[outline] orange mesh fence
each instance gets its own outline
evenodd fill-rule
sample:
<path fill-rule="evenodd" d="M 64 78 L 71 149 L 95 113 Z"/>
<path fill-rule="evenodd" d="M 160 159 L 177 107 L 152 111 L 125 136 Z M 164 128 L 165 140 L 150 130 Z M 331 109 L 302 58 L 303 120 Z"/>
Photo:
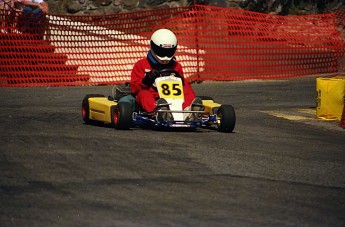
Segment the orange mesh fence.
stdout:
<path fill-rule="evenodd" d="M 191 80 L 237 80 L 277 78 L 339 72 L 345 69 L 344 25 L 345 17 L 345 9 L 327 14 L 300 16 L 281 16 L 251 12 L 237 9 L 195 5 L 196 6 L 133 12 L 113 15 L 91 16 L 47 15 L 35 15 L 13 10 L 0 9 L 1 22 L 0 45 L 1 64 L 0 86 L 59 86 L 93 84 L 116 84 L 129 81 L 132 68 L 136 61 L 146 56 L 149 48 L 149 38 L 154 30 L 160 28 L 169 28 L 175 32 L 179 41 L 179 45 L 176 57 L 184 67 L 185 76 Z"/>

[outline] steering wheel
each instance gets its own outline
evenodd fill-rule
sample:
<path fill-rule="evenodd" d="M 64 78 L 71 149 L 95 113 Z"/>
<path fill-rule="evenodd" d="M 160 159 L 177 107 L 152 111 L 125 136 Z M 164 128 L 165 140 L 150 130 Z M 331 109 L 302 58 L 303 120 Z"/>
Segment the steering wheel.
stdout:
<path fill-rule="evenodd" d="M 176 70 L 172 69 L 161 69 L 163 70 L 158 70 L 160 77 L 169 76 L 173 75 L 173 76 L 181 78 L 183 81 L 183 78 L 181 76 Z"/>

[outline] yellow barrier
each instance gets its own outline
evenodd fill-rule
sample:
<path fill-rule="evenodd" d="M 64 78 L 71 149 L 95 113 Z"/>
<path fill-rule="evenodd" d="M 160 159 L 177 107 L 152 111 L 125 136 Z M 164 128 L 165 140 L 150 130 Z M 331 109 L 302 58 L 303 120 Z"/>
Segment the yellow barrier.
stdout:
<path fill-rule="evenodd" d="M 344 105 L 345 87 L 345 76 L 337 76 L 329 78 L 317 78 L 316 81 L 316 118 L 323 120 L 340 120 L 341 118 Z"/>

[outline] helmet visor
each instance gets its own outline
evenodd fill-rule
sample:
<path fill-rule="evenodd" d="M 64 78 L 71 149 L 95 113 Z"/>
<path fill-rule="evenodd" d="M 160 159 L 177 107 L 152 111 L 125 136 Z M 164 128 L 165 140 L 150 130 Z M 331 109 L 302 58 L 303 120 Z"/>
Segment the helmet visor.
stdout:
<path fill-rule="evenodd" d="M 153 42 L 151 40 L 151 48 L 156 55 L 163 58 L 164 57 L 172 58 L 174 55 L 176 51 L 177 46 L 171 48 L 167 48 L 161 47 L 157 45 Z"/>

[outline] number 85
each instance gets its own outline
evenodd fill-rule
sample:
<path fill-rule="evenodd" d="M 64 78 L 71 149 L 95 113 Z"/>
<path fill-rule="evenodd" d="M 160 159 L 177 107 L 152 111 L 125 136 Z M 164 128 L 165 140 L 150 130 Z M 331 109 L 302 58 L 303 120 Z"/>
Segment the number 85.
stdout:
<path fill-rule="evenodd" d="M 162 93 L 167 96 L 171 95 L 171 91 L 173 96 L 178 96 L 182 94 L 182 91 L 180 87 L 181 85 L 178 83 L 172 83 L 172 88 L 170 88 L 169 84 L 162 83 L 164 84 L 161 85 L 162 91 Z"/>

